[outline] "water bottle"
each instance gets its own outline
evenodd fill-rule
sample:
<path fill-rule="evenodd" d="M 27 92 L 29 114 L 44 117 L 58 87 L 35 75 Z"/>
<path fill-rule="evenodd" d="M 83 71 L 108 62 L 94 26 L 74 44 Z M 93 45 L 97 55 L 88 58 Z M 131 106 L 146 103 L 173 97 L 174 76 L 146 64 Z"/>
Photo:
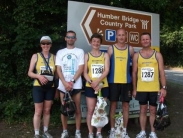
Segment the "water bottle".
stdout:
<path fill-rule="evenodd" d="M 159 91 L 157 95 L 157 99 L 156 103 L 158 104 L 160 101 L 160 93 Z"/>

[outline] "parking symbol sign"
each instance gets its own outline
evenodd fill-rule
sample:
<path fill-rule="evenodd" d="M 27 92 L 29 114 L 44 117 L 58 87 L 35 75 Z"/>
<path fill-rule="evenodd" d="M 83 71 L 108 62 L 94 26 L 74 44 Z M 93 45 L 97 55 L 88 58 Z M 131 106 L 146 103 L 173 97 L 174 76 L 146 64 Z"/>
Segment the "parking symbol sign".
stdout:
<path fill-rule="evenodd" d="M 115 42 L 116 40 L 116 30 L 114 30 L 106 29 L 105 32 L 105 40 L 111 42 Z"/>

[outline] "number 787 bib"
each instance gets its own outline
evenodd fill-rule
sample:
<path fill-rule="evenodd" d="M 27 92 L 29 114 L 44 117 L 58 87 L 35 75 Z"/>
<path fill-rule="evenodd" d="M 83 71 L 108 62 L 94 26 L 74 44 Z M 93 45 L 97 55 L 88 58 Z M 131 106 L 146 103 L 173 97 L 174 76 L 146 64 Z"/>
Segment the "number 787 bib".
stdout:
<path fill-rule="evenodd" d="M 145 67 L 141 68 L 141 80 L 147 82 L 155 81 L 154 80 L 154 68 L 152 67 Z"/>
<path fill-rule="evenodd" d="M 99 78 L 102 74 L 104 70 L 104 64 L 91 64 L 91 68 L 92 78 Z"/>

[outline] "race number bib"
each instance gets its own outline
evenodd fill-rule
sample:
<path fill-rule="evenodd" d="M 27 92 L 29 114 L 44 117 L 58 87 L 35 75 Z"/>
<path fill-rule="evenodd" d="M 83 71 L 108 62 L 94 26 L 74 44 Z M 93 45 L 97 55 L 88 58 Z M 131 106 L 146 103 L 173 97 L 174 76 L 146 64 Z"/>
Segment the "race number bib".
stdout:
<path fill-rule="evenodd" d="M 155 81 L 154 80 L 154 68 L 152 67 L 145 67 L 141 68 L 141 80 L 147 82 Z"/>
<path fill-rule="evenodd" d="M 47 70 L 45 66 L 40 66 L 40 74 L 45 73 L 50 73 L 50 70 L 48 68 Z M 53 72 L 53 67 L 50 66 L 51 71 Z"/>
<path fill-rule="evenodd" d="M 91 64 L 92 78 L 99 78 L 102 74 L 104 70 L 104 64 Z"/>

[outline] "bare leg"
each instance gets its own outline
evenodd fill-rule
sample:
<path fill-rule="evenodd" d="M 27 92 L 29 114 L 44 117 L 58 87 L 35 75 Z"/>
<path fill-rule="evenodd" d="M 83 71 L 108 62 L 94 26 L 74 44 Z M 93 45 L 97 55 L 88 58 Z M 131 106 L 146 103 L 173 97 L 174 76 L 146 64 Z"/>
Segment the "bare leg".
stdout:
<path fill-rule="evenodd" d="M 150 118 L 149 119 L 151 128 L 151 132 L 155 132 L 155 128 L 153 126 L 155 118 L 156 112 L 156 106 L 151 106 L 150 104 L 149 108 L 150 106 Z"/>
<path fill-rule="evenodd" d="M 129 103 L 127 102 L 123 102 L 122 105 L 123 114 L 123 118 L 124 124 L 123 123 L 125 129 L 126 128 L 127 128 L 128 121 L 129 115 Z"/>
<path fill-rule="evenodd" d="M 67 117 L 61 114 L 61 120 L 63 128 L 63 130 L 67 130 Z M 63 104 L 63 100 L 64 94 L 62 93 L 60 93 L 60 98 L 61 104 Z"/>
<path fill-rule="evenodd" d="M 43 109 L 43 103 L 37 103 L 33 104 L 35 105 L 35 111 L 33 119 L 34 130 L 39 130 L 40 129 L 41 117 Z"/>
<path fill-rule="evenodd" d="M 81 92 L 78 93 L 74 95 L 72 96 L 74 97 L 72 97 L 76 105 L 76 120 L 75 118 L 76 122 L 76 130 L 80 130 L 81 122 L 81 111 L 80 104 L 81 96 Z"/>
<path fill-rule="evenodd" d="M 86 97 L 87 109 L 88 109 L 87 112 L 87 124 L 89 132 L 89 133 L 93 133 L 93 126 L 91 126 L 91 119 L 95 108 L 96 102 L 97 101 L 96 98 L 92 98 Z"/>
<path fill-rule="evenodd" d="M 141 130 L 144 131 L 145 131 L 147 118 L 147 104 L 145 105 L 140 105 L 140 122 Z"/>
<path fill-rule="evenodd" d="M 52 100 L 48 101 L 45 100 L 44 102 L 43 113 L 43 122 L 44 126 L 48 128 L 50 120 L 50 112 L 52 104 Z"/>
<path fill-rule="evenodd" d="M 117 103 L 116 101 L 110 101 L 110 122 L 111 128 L 114 128 L 115 124 L 115 120 L 114 117 L 116 109 Z"/>

